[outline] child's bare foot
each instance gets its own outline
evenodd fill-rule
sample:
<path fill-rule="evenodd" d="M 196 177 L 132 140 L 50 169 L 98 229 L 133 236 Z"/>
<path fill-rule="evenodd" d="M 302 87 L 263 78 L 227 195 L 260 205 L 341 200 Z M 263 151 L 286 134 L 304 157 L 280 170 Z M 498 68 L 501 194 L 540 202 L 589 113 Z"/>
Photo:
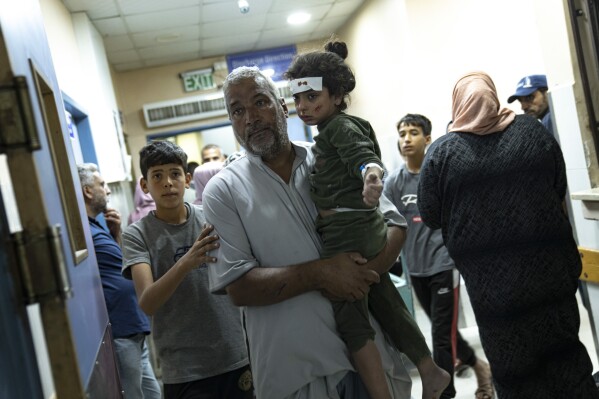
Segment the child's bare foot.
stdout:
<path fill-rule="evenodd" d="M 421 361 L 417 366 L 421 378 L 423 390 L 422 399 L 438 399 L 445 388 L 449 385 L 451 378 L 448 372 L 442 369 L 435 364 L 432 358 L 428 357 Z"/>
<path fill-rule="evenodd" d="M 492 376 L 489 364 L 478 358 L 473 368 L 477 379 L 477 383 L 478 387 L 475 393 L 476 399 L 490 399 L 494 398 L 494 390 L 492 380 Z"/>

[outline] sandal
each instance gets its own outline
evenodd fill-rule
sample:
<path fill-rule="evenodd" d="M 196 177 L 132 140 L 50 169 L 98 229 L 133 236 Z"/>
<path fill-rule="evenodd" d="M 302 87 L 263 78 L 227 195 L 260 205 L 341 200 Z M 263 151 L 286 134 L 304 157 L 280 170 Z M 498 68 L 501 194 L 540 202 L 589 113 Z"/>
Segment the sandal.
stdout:
<path fill-rule="evenodd" d="M 488 384 L 483 384 L 479 386 L 477 390 L 475 392 L 475 398 L 478 399 L 494 399 L 495 395 L 494 394 L 494 389 L 492 384 L 490 383 L 486 383 Z"/>
<path fill-rule="evenodd" d="M 457 378 L 466 378 L 470 376 L 472 374 L 470 366 L 469 366 L 458 361 L 454 369 L 455 374 Z"/>

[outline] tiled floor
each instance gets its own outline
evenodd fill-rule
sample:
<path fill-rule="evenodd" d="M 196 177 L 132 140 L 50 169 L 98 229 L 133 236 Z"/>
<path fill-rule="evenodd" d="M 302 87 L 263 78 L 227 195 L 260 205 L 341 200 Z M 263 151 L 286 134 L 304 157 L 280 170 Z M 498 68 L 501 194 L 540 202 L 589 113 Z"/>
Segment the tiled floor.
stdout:
<path fill-rule="evenodd" d="M 469 342 L 478 356 L 484 358 L 484 354 L 482 350 L 475 321 L 465 288 L 463 285 L 460 292 L 462 299 L 462 316 L 460 320 L 461 326 L 460 331 L 465 339 Z M 582 305 L 579 297 L 579 307 L 581 318 L 581 325 L 579 335 L 581 340 L 586 347 L 594 366 L 594 371 L 599 371 L 598 361 L 588 316 L 586 310 Z M 468 377 L 462 378 L 455 378 L 456 393 L 456 399 L 473 399 L 477 388 L 476 377 L 470 369 Z M 430 346 L 431 345 L 430 330 L 430 323 L 426 315 L 415 299 L 414 303 L 416 319 Z M 422 391 L 420 377 L 415 369 L 410 373 L 413 380 L 412 397 L 415 399 L 421 399 Z"/>

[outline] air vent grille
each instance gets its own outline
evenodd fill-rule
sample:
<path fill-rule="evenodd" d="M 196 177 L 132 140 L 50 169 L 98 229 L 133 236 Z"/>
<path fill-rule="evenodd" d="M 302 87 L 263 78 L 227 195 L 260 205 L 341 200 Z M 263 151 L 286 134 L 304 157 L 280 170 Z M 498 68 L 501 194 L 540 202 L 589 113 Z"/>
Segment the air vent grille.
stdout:
<path fill-rule="evenodd" d="M 145 104 L 143 108 L 144 117 L 146 124 L 149 128 L 157 127 L 221 116 L 227 114 L 223 93 L 220 91 L 215 93 L 155 103 Z M 286 102 L 293 102 L 292 95 L 290 90 L 285 82 L 277 82 L 280 96 L 284 98 Z"/>

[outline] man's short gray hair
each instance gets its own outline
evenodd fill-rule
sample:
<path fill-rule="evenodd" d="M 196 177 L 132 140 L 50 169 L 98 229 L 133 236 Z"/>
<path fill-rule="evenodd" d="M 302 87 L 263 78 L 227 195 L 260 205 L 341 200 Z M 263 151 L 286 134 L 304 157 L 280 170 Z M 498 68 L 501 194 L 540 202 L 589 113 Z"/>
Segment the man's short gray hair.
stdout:
<path fill-rule="evenodd" d="M 93 186 L 94 182 L 94 178 L 93 174 L 100 171 L 95 163 L 86 163 L 84 164 L 77 164 L 78 172 L 82 188 L 83 187 L 88 186 Z"/>
<path fill-rule="evenodd" d="M 247 66 L 242 66 L 233 70 L 225 79 L 223 85 L 223 92 L 226 99 L 229 87 L 231 85 L 239 84 L 242 80 L 248 79 L 252 79 L 260 85 L 268 89 L 269 92 L 275 100 L 279 100 L 281 96 L 277 87 L 272 79 L 261 71 L 258 67 L 254 66 L 249 67 Z M 227 101 L 224 102 L 229 112 L 229 105 Z"/>

